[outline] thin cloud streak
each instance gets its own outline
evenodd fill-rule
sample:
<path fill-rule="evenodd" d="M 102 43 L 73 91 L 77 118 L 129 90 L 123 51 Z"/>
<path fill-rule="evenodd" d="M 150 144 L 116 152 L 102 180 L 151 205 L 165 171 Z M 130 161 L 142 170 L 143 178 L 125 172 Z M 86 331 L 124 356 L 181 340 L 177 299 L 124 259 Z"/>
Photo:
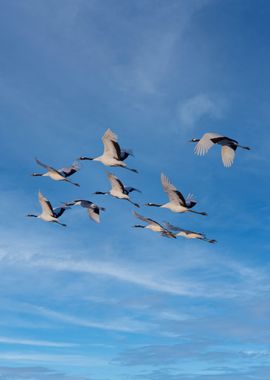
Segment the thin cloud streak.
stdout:
<path fill-rule="evenodd" d="M 105 360 L 100 358 L 91 358 L 86 355 L 75 355 L 47 354 L 31 352 L 32 353 L 24 353 L 12 351 L 2 351 L 0 361 L 11 361 L 26 362 L 33 363 L 31 362 L 44 363 L 51 363 L 64 364 L 67 366 L 71 366 L 75 365 L 78 366 L 83 365 L 87 367 L 99 366 L 103 366 L 109 363 Z"/>
<path fill-rule="evenodd" d="M 30 346 L 49 347 L 57 347 L 61 348 L 70 347 L 74 347 L 78 345 L 74 343 L 72 343 L 58 342 L 50 341 L 23 339 L 16 338 L 12 338 L 1 336 L 0 337 L 0 343 L 6 344 L 25 345 Z"/>
<path fill-rule="evenodd" d="M 98 322 L 78 317 L 64 313 L 52 310 L 44 307 L 32 305 L 28 305 L 29 307 L 29 311 L 42 315 L 43 317 L 47 317 L 67 323 L 77 325 L 83 327 L 93 328 L 98 329 L 116 331 L 120 332 L 133 333 L 144 332 L 150 325 L 150 324 L 133 320 L 121 319 L 123 320 L 114 320 L 114 322 Z"/>
<path fill-rule="evenodd" d="M 227 284 L 225 289 L 221 286 L 225 284 L 222 280 L 218 281 L 214 284 L 210 283 L 206 283 L 204 279 L 198 273 L 196 277 L 193 276 L 181 281 L 167 278 L 157 270 L 148 271 L 145 273 L 141 267 L 127 267 L 120 263 L 92 261 L 86 260 L 77 261 L 71 260 L 59 261 L 61 260 L 47 259 L 42 260 L 39 259 L 28 262 L 30 266 L 58 271 L 81 273 L 87 273 L 102 276 L 107 276 L 117 280 L 139 286 L 148 290 L 168 294 L 175 296 L 195 297 L 204 298 L 221 298 L 225 299 L 239 297 L 248 297 L 257 292 L 259 288 L 263 290 L 267 284 L 263 281 L 264 277 L 260 270 L 250 269 L 233 262 L 227 260 L 220 265 L 214 273 L 219 274 L 221 268 L 228 269 L 235 268 L 238 274 L 240 270 L 242 275 L 242 280 L 241 284 Z M 252 282 L 250 285 L 250 276 L 252 273 Z M 211 268 L 208 268 L 207 273 L 211 272 Z M 255 286 L 254 279 L 256 279 L 256 288 Z M 193 269 L 200 269 L 195 266 Z M 210 261 L 209 266 L 212 265 Z"/>
<path fill-rule="evenodd" d="M 154 277 L 157 273 L 150 276 L 141 272 L 141 267 L 138 272 L 138 268 L 131 269 L 122 267 L 118 264 L 94 261 L 65 261 L 65 262 L 49 259 L 47 260 L 38 260 L 31 263 L 34 266 L 47 268 L 59 271 L 64 271 L 84 273 L 89 273 L 99 275 L 109 276 L 121 281 L 141 286 L 150 290 L 181 296 L 203 296 L 204 292 L 200 285 L 195 285 L 191 283 L 187 282 L 173 281 L 159 278 L 158 282 Z M 209 297 L 209 293 L 204 295 Z"/>

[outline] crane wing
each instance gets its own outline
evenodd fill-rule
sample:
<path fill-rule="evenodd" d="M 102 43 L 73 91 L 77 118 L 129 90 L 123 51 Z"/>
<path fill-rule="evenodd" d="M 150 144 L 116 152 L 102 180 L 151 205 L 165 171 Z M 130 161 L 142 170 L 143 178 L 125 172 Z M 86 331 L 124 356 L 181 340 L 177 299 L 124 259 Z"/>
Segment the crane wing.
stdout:
<path fill-rule="evenodd" d="M 173 225 L 167 222 L 164 222 L 164 224 L 166 227 L 168 229 L 172 231 L 186 231 L 181 228 Z"/>
<path fill-rule="evenodd" d="M 124 187 L 124 186 L 120 180 L 115 176 L 111 173 L 108 173 L 107 175 L 109 180 L 111 183 L 112 189 L 113 189 L 122 193 L 124 193 L 125 188 Z"/>
<path fill-rule="evenodd" d="M 58 207 L 53 209 L 53 213 L 56 218 L 59 218 L 66 210 L 70 208 L 71 207 L 65 206 L 60 206 L 62 207 Z"/>
<path fill-rule="evenodd" d="M 130 149 L 121 149 L 121 156 L 120 154 L 121 161 L 124 161 L 127 157 L 131 155 L 132 156 L 134 156 L 133 151 Z"/>
<path fill-rule="evenodd" d="M 210 139 L 215 138 L 222 137 L 224 136 L 214 133 L 205 133 L 195 147 L 194 152 L 196 154 L 200 156 L 205 155 L 208 151 L 214 144 L 214 142 Z"/>
<path fill-rule="evenodd" d="M 81 207 L 88 208 L 92 206 L 93 202 L 85 200 L 86 199 L 80 199 L 74 202 L 81 202 L 77 204 L 80 204 Z"/>
<path fill-rule="evenodd" d="M 54 216 L 54 212 L 50 202 L 43 196 L 41 192 L 38 193 L 38 198 L 42 208 L 43 213 L 46 214 L 53 216 Z"/>
<path fill-rule="evenodd" d="M 62 174 L 59 171 L 52 167 L 46 164 L 41 162 L 41 161 L 36 158 L 35 159 L 36 163 L 44 168 L 48 171 L 56 173 L 60 175 Z"/>
<path fill-rule="evenodd" d="M 133 187 L 125 187 L 125 190 L 128 194 L 134 191 L 141 193 L 141 191 Z"/>
<path fill-rule="evenodd" d="M 102 138 L 102 141 L 104 145 L 104 152 L 103 154 L 107 156 L 112 157 L 116 159 L 121 160 L 121 150 L 119 145 L 117 141 L 117 135 L 113 133 L 110 129 L 107 129 L 105 133 Z"/>
<path fill-rule="evenodd" d="M 71 166 L 64 168 L 58 169 L 58 172 L 65 177 L 68 177 L 77 172 L 80 168 L 80 167 L 77 160 L 73 162 Z"/>
<path fill-rule="evenodd" d="M 100 223 L 100 210 L 98 206 L 94 204 L 93 204 L 87 209 L 88 215 L 91 219 L 97 223 Z"/>
<path fill-rule="evenodd" d="M 195 235 L 199 235 L 197 236 L 203 238 L 205 237 L 204 234 L 196 232 L 189 230 L 183 229 L 179 227 L 177 227 L 167 222 L 164 222 L 165 225 L 169 230 L 177 232 L 177 231 L 182 232 L 183 232 L 187 235 L 193 234 Z"/>
<path fill-rule="evenodd" d="M 164 237 L 171 238 L 176 238 L 176 236 L 171 232 L 165 229 L 162 229 L 164 230 L 160 232 L 160 235 Z"/>
<path fill-rule="evenodd" d="M 235 155 L 235 149 L 237 148 L 233 149 L 232 147 L 225 145 L 223 145 L 221 150 L 222 160 L 225 167 L 230 167 L 233 163 Z"/>
<path fill-rule="evenodd" d="M 154 225 L 159 226 L 163 228 L 159 223 L 149 218 L 145 217 L 134 211 L 134 213 L 133 211 L 134 216 L 150 225 Z"/>
<path fill-rule="evenodd" d="M 161 182 L 164 190 L 168 195 L 169 198 L 172 203 L 174 203 L 178 205 L 179 203 L 183 206 L 185 207 L 186 206 L 186 202 L 184 197 L 180 191 L 176 190 L 176 187 L 172 184 L 171 184 L 166 176 L 162 173 L 161 174 Z"/>
<path fill-rule="evenodd" d="M 197 202 L 194 198 L 193 194 L 191 194 L 189 193 L 186 198 L 185 200 L 188 208 L 193 208 L 197 203 Z"/>

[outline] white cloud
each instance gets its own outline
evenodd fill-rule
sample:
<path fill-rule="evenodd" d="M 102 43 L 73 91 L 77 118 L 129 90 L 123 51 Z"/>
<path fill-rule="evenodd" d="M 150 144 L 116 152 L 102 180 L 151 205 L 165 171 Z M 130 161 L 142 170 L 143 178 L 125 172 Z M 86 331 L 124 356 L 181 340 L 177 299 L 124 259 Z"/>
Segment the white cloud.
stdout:
<path fill-rule="evenodd" d="M 222 118 L 224 111 L 224 100 L 218 99 L 220 98 L 215 98 L 207 94 L 200 94 L 187 99 L 180 103 L 178 111 L 179 116 L 182 126 L 191 127 L 195 125 L 202 117 L 207 116 L 211 118 L 218 119 Z"/>
<path fill-rule="evenodd" d="M 4 361 L 32 363 L 50 363 L 65 364 L 65 366 L 74 366 L 72 365 L 80 366 L 82 365 L 88 367 L 99 366 L 103 366 L 109 363 L 105 360 L 100 358 L 89 357 L 89 355 L 78 355 L 74 354 L 74 355 L 70 354 L 64 355 L 57 354 L 35 353 L 37 352 L 26 353 L 11 351 L 13 352 L 7 351 L 1 352 L 0 362 Z"/>
<path fill-rule="evenodd" d="M 26 345 L 32 346 L 47 347 L 60 347 L 62 348 L 67 347 L 71 347 L 76 346 L 76 344 L 63 342 L 46 341 L 42 340 L 35 340 L 16 338 L 12 338 L 1 336 L 0 337 L 0 343 L 7 344 Z"/>
<path fill-rule="evenodd" d="M 58 271 L 64 271 L 84 273 L 89 273 L 99 275 L 109 276 L 118 280 L 136 285 L 141 286 L 150 290 L 176 295 L 186 296 L 203 295 L 204 291 L 199 284 L 194 284 L 193 282 L 183 281 L 176 281 L 164 278 L 157 278 L 157 273 L 148 273 L 150 272 L 144 273 L 141 268 L 128 268 L 118 263 L 91 261 L 78 261 L 68 260 L 62 261 L 51 259 L 47 259 L 43 260 L 38 260 L 30 262 L 32 266 L 42 267 L 52 269 Z"/>
<path fill-rule="evenodd" d="M 43 307 L 28 305 L 30 311 L 32 311 L 46 317 L 61 321 L 67 323 L 77 325 L 83 327 L 95 328 L 99 329 L 108 330 L 131 333 L 145 331 L 150 325 L 150 324 L 143 322 L 133 320 L 128 318 L 124 318 L 117 320 L 113 320 L 108 322 L 94 321 L 71 315 L 56 311 Z"/>

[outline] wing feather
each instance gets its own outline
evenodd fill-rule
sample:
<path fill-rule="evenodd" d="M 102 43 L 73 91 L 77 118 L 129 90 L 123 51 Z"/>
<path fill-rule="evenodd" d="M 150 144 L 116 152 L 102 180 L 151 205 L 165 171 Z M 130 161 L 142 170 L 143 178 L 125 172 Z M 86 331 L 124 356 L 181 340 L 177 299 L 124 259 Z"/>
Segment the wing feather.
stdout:
<path fill-rule="evenodd" d="M 87 211 L 90 218 L 97 223 L 100 223 L 100 210 L 98 206 L 94 204 L 93 204 L 89 207 L 88 207 Z"/>
<path fill-rule="evenodd" d="M 52 172 L 56 173 L 60 175 L 62 175 L 59 171 L 52 167 L 46 164 L 41 162 L 41 161 L 36 158 L 35 159 L 36 163 L 46 169 L 50 172 Z"/>
<path fill-rule="evenodd" d="M 111 157 L 121 160 L 121 150 L 119 145 L 117 141 L 117 135 L 113 133 L 110 129 L 107 129 L 102 138 L 102 141 L 104 145 L 104 152 L 103 154 L 108 156 Z"/>
<path fill-rule="evenodd" d="M 53 209 L 53 213 L 56 218 L 58 218 L 69 208 L 71 207 L 65 206 L 61 206 Z"/>
<path fill-rule="evenodd" d="M 213 138 L 222 137 L 221 135 L 214 133 L 205 133 L 200 140 L 196 145 L 194 151 L 194 153 L 200 156 L 201 156 L 205 155 L 208 151 L 214 144 L 212 140 L 211 139 Z"/>
<path fill-rule="evenodd" d="M 231 167 L 231 166 L 233 163 L 235 155 L 235 150 L 229 146 L 225 145 L 223 145 L 221 150 L 222 160 L 225 167 Z"/>
<path fill-rule="evenodd" d="M 54 216 L 54 212 L 50 202 L 45 198 L 41 192 L 38 193 L 38 198 L 42 208 L 43 213 L 53 216 Z"/>
<path fill-rule="evenodd" d="M 133 211 L 134 216 L 150 225 L 155 225 L 163 228 L 159 223 L 149 218 L 145 217 L 134 211 L 134 213 Z"/>
<path fill-rule="evenodd" d="M 161 174 L 161 182 L 164 190 L 168 195 L 169 198 L 172 203 L 179 204 L 179 202 L 182 206 L 186 206 L 186 202 L 184 197 L 180 191 L 178 191 L 174 185 L 170 183 L 170 182 L 166 176 L 162 173 Z"/>
<path fill-rule="evenodd" d="M 59 173 L 65 177 L 69 177 L 70 176 L 78 171 L 79 171 L 80 167 L 78 163 L 78 161 L 74 161 L 71 166 L 59 169 L 58 170 Z"/>
<path fill-rule="evenodd" d="M 120 192 L 124 193 L 125 188 L 124 187 L 124 186 L 120 180 L 115 176 L 112 173 L 108 173 L 107 175 L 109 180 L 111 183 L 113 189 Z"/>

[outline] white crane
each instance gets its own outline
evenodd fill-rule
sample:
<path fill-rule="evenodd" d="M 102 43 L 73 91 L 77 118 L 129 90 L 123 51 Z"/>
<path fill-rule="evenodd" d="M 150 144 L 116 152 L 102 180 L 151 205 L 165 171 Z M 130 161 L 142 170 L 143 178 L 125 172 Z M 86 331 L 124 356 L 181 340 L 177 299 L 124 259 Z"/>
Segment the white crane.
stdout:
<path fill-rule="evenodd" d="M 105 208 L 99 206 L 92 202 L 88 200 L 84 200 L 78 199 L 80 200 L 76 200 L 69 202 L 64 203 L 66 207 L 67 206 L 71 206 L 78 205 L 82 207 L 87 209 L 88 216 L 94 221 L 97 223 L 100 223 L 100 211 L 105 211 Z"/>
<path fill-rule="evenodd" d="M 39 160 L 36 157 L 35 162 L 36 160 L 37 164 L 41 166 L 47 170 L 48 171 L 42 174 L 40 173 L 33 173 L 32 176 L 42 176 L 49 177 L 54 180 L 59 181 L 63 181 L 68 182 L 74 185 L 79 187 L 80 185 L 77 183 L 72 182 L 71 180 L 66 177 L 69 177 L 75 173 L 79 170 L 79 166 L 77 162 L 78 161 L 74 161 L 72 165 L 66 168 L 56 169 L 48 165 L 43 163 Z"/>
<path fill-rule="evenodd" d="M 244 146 L 239 145 L 238 141 L 216 133 L 205 133 L 200 139 L 194 138 L 189 142 L 197 142 L 197 145 L 195 146 L 194 153 L 200 156 L 205 155 L 211 147 L 215 144 L 222 145 L 221 152 L 222 159 L 224 167 L 230 167 L 233 163 L 235 155 L 235 152 L 238 147 L 246 150 L 250 150 L 250 147 Z"/>
<path fill-rule="evenodd" d="M 168 230 L 173 231 L 176 237 L 180 236 L 184 237 L 188 239 L 197 239 L 205 241 L 209 243 L 216 243 L 217 241 L 213 239 L 208 239 L 203 233 L 199 233 L 192 231 L 180 228 L 170 224 L 171 223 L 164 222 L 165 225 Z"/>
<path fill-rule="evenodd" d="M 132 187 L 125 187 L 121 181 L 114 175 L 113 174 L 108 172 L 107 176 L 111 184 L 111 188 L 110 191 L 106 192 L 97 191 L 93 193 L 95 194 L 102 195 L 110 195 L 116 198 L 120 199 L 124 199 L 128 201 L 137 207 L 140 207 L 139 204 L 132 202 L 129 197 L 129 193 L 133 191 L 141 192 L 139 190 Z"/>
<path fill-rule="evenodd" d="M 107 129 L 102 138 L 102 140 L 104 147 L 104 151 L 102 155 L 95 158 L 87 157 L 84 156 L 80 157 L 80 160 L 89 160 L 98 161 L 102 163 L 106 166 L 113 167 L 122 167 L 133 172 L 139 172 L 135 169 L 128 168 L 124 161 L 129 155 L 133 155 L 132 151 L 130 150 L 121 149 L 117 141 L 117 135 L 113 133 L 110 129 Z"/>
<path fill-rule="evenodd" d="M 26 216 L 31 217 L 35 217 L 47 222 L 53 222 L 61 225 L 62 226 L 66 227 L 66 224 L 60 223 L 58 219 L 65 211 L 65 210 L 71 208 L 67 206 L 56 207 L 58 208 L 52 208 L 52 206 L 50 202 L 43 196 L 41 192 L 38 192 L 38 198 L 42 209 L 42 213 L 38 215 L 33 214 L 29 214 Z"/>
<path fill-rule="evenodd" d="M 197 203 L 190 195 L 185 199 L 181 192 L 177 190 L 175 186 L 169 182 L 168 178 L 162 173 L 161 174 L 161 181 L 163 188 L 163 189 L 167 194 L 169 198 L 169 202 L 164 204 L 148 203 L 144 204 L 147 206 L 150 206 L 170 209 L 172 211 L 177 213 L 190 212 L 206 216 L 207 214 L 208 213 L 191 210 L 196 204 Z"/>
<path fill-rule="evenodd" d="M 134 216 L 143 221 L 147 223 L 147 225 L 139 225 L 139 224 L 132 226 L 136 228 L 141 228 L 150 229 L 150 230 L 155 232 L 159 232 L 162 236 L 170 238 L 176 238 L 176 236 L 166 228 L 159 223 L 150 218 L 142 216 L 136 212 L 133 212 Z"/>

